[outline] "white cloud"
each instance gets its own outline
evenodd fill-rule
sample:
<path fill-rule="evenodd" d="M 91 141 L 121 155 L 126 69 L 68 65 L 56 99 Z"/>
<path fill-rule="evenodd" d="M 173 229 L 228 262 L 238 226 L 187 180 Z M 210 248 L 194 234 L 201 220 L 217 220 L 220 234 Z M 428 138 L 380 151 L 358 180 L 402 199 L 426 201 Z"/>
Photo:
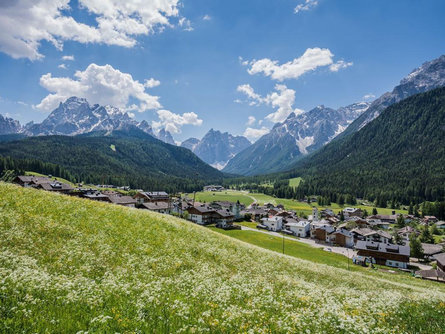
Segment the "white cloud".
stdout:
<path fill-rule="evenodd" d="M 213 18 L 209 15 L 207 14 L 205 15 L 204 15 L 202 19 L 205 21 L 209 21 Z"/>
<path fill-rule="evenodd" d="M 183 30 L 188 31 L 193 31 L 194 29 L 191 24 L 191 21 L 185 18 L 186 17 L 181 17 L 178 22 L 179 26 L 183 28 Z"/>
<path fill-rule="evenodd" d="M 149 79 L 144 81 L 144 86 L 148 88 L 151 88 L 159 86 L 161 83 L 160 81 L 153 78 L 151 78 Z"/>
<path fill-rule="evenodd" d="M 83 71 L 77 71 L 74 75 L 74 79 L 67 77 L 53 77 L 51 72 L 41 76 L 40 81 L 40 85 L 52 93 L 42 100 L 37 106 L 40 110 L 50 111 L 57 107 L 59 103 L 64 101 L 71 96 L 76 96 L 85 98 L 91 103 L 97 103 L 103 105 L 110 105 L 127 110 L 136 110 L 140 112 L 150 109 L 158 109 L 162 107 L 157 96 L 153 96 L 145 92 L 146 87 L 137 80 L 134 80 L 130 74 L 121 72 L 110 65 L 106 65 L 102 66 L 92 63 Z M 130 98 L 139 102 L 128 107 Z"/>
<path fill-rule="evenodd" d="M 276 92 L 271 93 L 266 96 L 265 101 L 273 107 L 278 109 L 274 112 L 269 114 L 264 118 L 274 123 L 283 122 L 292 112 L 301 113 L 301 109 L 293 109 L 293 105 L 295 101 L 295 91 L 286 87 L 285 85 L 276 85 L 275 88 Z"/>
<path fill-rule="evenodd" d="M 65 55 L 64 57 L 63 55 L 61 59 L 65 61 L 74 61 L 75 59 L 76 58 L 72 55 Z"/>
<path fill-rule="evenodd" d="M 363 96 L 363 100 L 371 100 L 375 98 L 377 96 L 373 95 L 375 94 L 369 93 Z"/>
<path fill-rule="evenodd" d="M 254 124 L 256 120 L 257 119 L 253 116 L 249 116 L 246 125 L 250 126 Z"/>
<path fill-rule="evenodd" d="M 80 43 L 101 43 L 126 47 L 133 47 L 136 43 L 136 37 L 140 35 L 147 35 L 172 25 L 170 18 L 178 16 L 179 0 L 168 0 L 146 1 L 142 4 L 140 0 L 78 0 L 80 10 L 87 12 L 95 18 L 96 24 L 90 25 L 78 22 L 68 14 L 71 9 L 69 0 L 22 0 L 14 1 L 0 1 L 0 50 L 14 58 L 27 58 L 34 60 L 44 57 L 39 51 L 40 41 L 47 41 L 53 44 L 57 49 L 62 50 L 64 41 L 76 41 Z"/>
<path fill-rule="evenodd" d="M 57 68 L 63 69 L 67 69 L 67 66 L 65 64 L 61 64 L 57 66 L 59 67 Z"/>
<path fill-rule="evenodd" d="M 297 5 L 294 10 L 294 13 L 298 13 L 302 11 L 307 11 L 317 6 L 318 5 L 318 1 L 316 0 L 306 0 L 302 3 Z"/>
<path fill-rule="evenodd" d="M 259 94 L 255 93 L 253 88 L 248 84 L 242 84 L 244 85 L 240 85 L 237 87 L 237 91 L 242 93 L 246 95 L 250 100 L 251 98 L 250 105 L 253 105 L 258 104 L 263 102 L 263 99 Z"/>
<path fill-rule="evenodd" d="M 346 62 L 342 60 L 340 60 L 335 63 L 331 64 L 329 68 L 332 72 L 337 72 L 341 69 L 343 69 L 349 67 L 353 65 L 353 62 Z"/>
<path fill-rule="evenodd" d="M 244 84 L 237 87 L 237 91 L 244 94 L 249 98 L 248 102 L 251 106 L 255 105 L 266 104 L 271 106 L 276 109 L 276 111 L 267 115 L 265 118 L 267 120 L 274 123 L 278 123 L 284 121 L 288 117 L 290 113 L 294 112 L 297 114 L 304 112 L 300 109 L 294 109 L 293 105 L 295 101 L 295 91 L 282 84 L 275 85 L 275 92 L 269 93 L 267 96 L 263 97 L 256 93 L 252 87 L 248 84 Z"/>
<path fill-rule="evenodd" d="M 263 127 L 259 128 L 261 129 L 257 129 L 249 127 L 244 131 L 243 135 L 247 138 L 252 141 L 256 141 L 257 139 L 270 132 L 269 128 Z"/>
<path fill-rule="evenodd" d="M 325 48 L 308 48 L 301 57 L 293 59 L 292 61 L 279 65 L 278 61 L 265 58 L 258 60 L 254 60 L 246 63 L 241 60 L 242 64 L 249 65 L 248 73 L 251 75 L 262 73 L 266 76 L 268 76 L 275 80 L 282 81 L 288 79 L 296 79 L 308 72 L 316 69 L 320 67 L 331 65 L 331 71 L 337 71 L 341 68 L 344 68 L 352 65 L 352 63 L 348 63 L 341 61 L 334 63 L 333 58 L 334 56 L 330 50 Z"/>
<path fill-rule="evenodd" d="M 192 112 L 180 114 L 176 114 L 168 110 L 157 110 L 159 121 L 153 121 L 152 125 L 154 129 L 159 129 L 164 128 L 171 133 L 180 133 L 182 125 L 189 125 L 198 126 L 202 125 L 203 121 L 204 120 L 200 119 L 196 113 Z"/>

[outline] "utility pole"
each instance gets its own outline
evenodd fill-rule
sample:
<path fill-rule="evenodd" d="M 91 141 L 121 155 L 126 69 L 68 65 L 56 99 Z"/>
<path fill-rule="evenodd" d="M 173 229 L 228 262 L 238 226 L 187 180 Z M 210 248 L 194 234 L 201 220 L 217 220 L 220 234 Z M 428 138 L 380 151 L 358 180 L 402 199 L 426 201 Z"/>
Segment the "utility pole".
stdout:
<path fill-rule="evenodd" d="M 347 249 L 347 253 L 348 267 L 348 272 L 350 270 L 349 265 L 349 249 Z"/>
<path fill-rule="evenodd" d="M 284 255 L 284 244 L 285 240 L 284 235 L 283 233 L 282 244 L 282 251 Z"/>

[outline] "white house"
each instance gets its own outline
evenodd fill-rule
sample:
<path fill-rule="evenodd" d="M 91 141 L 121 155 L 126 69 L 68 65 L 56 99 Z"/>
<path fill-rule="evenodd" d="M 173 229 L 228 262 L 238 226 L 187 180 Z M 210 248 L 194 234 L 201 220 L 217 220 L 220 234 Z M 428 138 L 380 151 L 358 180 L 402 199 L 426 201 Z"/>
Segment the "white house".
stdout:
<path fill-rule="evenodd" d="M 293 233 L 293 235 L 300 237 L 307 237 L 309 234 L 310 230 L 310 226 L 311 226 L 309 221 L 294 221 L 290 222 L 289 222 L 285 224 L 286 229 L 287 229 Z"/>
<path fill-rule="evenodd" d="M 274 217 L 263 218 L 261 219 L 262 223 L 262 225 L 266 226 L 268 230 L 273 231 L 278 231 L 282 230 L 283 226 L 283 218 L 278 216 L 272 216 Z"/>

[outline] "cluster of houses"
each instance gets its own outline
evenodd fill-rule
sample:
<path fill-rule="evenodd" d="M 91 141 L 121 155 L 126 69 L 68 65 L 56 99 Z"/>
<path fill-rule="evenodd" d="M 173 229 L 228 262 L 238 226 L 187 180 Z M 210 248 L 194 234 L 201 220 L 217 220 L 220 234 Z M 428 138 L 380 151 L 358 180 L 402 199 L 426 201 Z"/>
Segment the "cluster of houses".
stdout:
<path fill-rule="evenodd" d="M 162 191 L 152 192 L 147 192 L 140 190 L 133 196 L 124 195 L 114 190 L 99 190 L 91 188 L 74 187 L 69 184 L 61 182 L 55 178 L 39 176 L 16 176 L 14 182 L 24 187 L 29 187 L 76 196 L 96 201 L 100 201 L 134 208 L 143 209 L 165 214 L 175 214 L 187 218 L 195 223 L 202 225 L 214 224 L 218 227 L 226 229 L 233 229 L 241 227 L 233 225 L 234 221 L 242 218 L 241 211 L 245 208 L 243 204 L 224 201 L 214 202 L 208 204 L 196 202 L 185 198 L 173 198 L 167 193 Z M 102 186 L 96 187 L 106 189 L 117 188 L 111 185 Z M 219 191 L 221 186 L 208 186 L 214 191 Z M 127 187 L 121 190 L 129 190 Z"/>
<path fill-rule="evenodd" d="M 412 233 L 421 233 L 411 227 L 407 226 L 397 231 L 403 241 L 400 245 L 395 243 L 392 235 L 388 232 L 391 225 L 396 223 L 398 216 L 394 212 L 390 215 L 375 215 L 364 217 L 364 212 L 359 208 L 348 207 L 343 209 L 341 214 L 335 214 L 331 209 L 326 209 L 319 212 L 317 208 L 313 208 L 312 215 L 305 219 L 298 217 L 294 211 L 287 211 L 280 205 L 265 204 L 264 206 L 254 205 L 242 212 L 258 223 L 257 228 L 293 235 L 302 238 L 309 238 L 327 245 L 344 247 L 354 249 L 357 254 L 354 258 L 354 263 L 359 264 L 373 263 L 403 269 L 407 269 L 410 259 L 410 252 L 409 239 Z M 438 269 L 443 268 L 444 244 L 422 244 L 426 260 L 437 260 Z M 421 223 L 427 225 L 435 223 L 438 228 L 445 228 L 445 222 L 439 222 L 434 216 L 425 216 Z M 403 215 L 406 223 L 418 218 L 410 215 Z"/>
<path fill-rule="evenodd" d="M 391 225 L 396 223 L 398 216 L 394 212 L 390 215 L 375 215 L 364 217 L 364 212 L 359 208 L 346 207 L 338 215 L 328 208 L 320 211 L 314 206 L 311 215 L 306 218 L 300 218 L 293 210 L 285 210 L 284 205 L 275 205 L 268 203 L 261 206 L 255 203 L 247 208 L 239 202 L 217 201 L 210 203 L 202 203 L 186 198 L 174 198 L 165 192 L 147 192 L 140 190 L 133 196 L 127 196 L 113 190 L 100 190 L 80 187 L 76 188 L 50 177 L 30 176 L 18 176 L 14 181 L 24 187 L 30 187 L 77 196 L 92 200 L 100 201 L 167 214 L 178 215 L 200 225 L 206 225 L 215 224 L 218 228 L 229 229 L 241 228 L 233 223 L 237 221 L 248 220 L 257 222 L 257 228 L 296 236 L 300 238 L 309 238 L 318 243 L 355 249 L 357 254 L 352 261 L 357 264 L 374 263 L 403 269 L 407 269 L 410 258 L 410 251 L 409 240 L 411 235 L 417 235 L 421 232 L 408 225 L 396 231 L 403 244 L 394 243 L 392 234 L 388 233 Z M 445 264 L 444 244 L 422 244 L 425 259 L 437 261 L 437 271 L 443 273 Z M 445 222 L 438 221 L 434 216 L 425 216 L 420 223 L 426 225 L 434 224 L 440 229 L 445 229 Z M 212 185 L 205 189 L 208 191 L 220 191 L 221 187 Z M 403 215 L 406 223 L 418 218 L 410 215 Z"/>

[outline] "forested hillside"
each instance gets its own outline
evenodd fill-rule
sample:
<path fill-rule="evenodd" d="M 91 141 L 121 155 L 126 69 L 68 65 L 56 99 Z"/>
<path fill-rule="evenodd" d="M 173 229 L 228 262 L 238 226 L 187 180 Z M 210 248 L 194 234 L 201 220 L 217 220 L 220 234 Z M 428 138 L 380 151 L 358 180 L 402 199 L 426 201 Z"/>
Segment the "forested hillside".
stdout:
<path fill-rule="evenodd" d="M 445 88 L 441 88 L 413 96 L 389 107 L 377 118 L 359 131 L 340 140 L 332 142 L 319 151 L 296 164 L 293 170 L 288 176 L 303 176 L 304 180 L 299 187 L 299 194 L 311 194 L 328 195 L 334 193 L 352 194 L 356 196 L 382 202 L 396 200 L 404 203 L 426 200 L 444 200 L 445 196 Z"/>
<path fill-rule="evenodd" d="M 0 143 L 0 156 L 13 158 L 21 169 L 26 167 L 16 159 L 25 159 L 58 165 L 71 174 L 77 181 L 123 185 L 129 185 L 133 188 L 156 189 L 161 189 L 169 191 L 187 191 L 199 188 L 205 183 L 212 181 L 219 181 L 222 177 L 222 173 L 207 165 L 187 149 L 166 144 L 137 129 L 132 129 L 128 131 L 115 131 L 109 135 L 102 132 L 72 137 L 62 136 L 53 136 L 33 137 L 6 143 Z"/>

